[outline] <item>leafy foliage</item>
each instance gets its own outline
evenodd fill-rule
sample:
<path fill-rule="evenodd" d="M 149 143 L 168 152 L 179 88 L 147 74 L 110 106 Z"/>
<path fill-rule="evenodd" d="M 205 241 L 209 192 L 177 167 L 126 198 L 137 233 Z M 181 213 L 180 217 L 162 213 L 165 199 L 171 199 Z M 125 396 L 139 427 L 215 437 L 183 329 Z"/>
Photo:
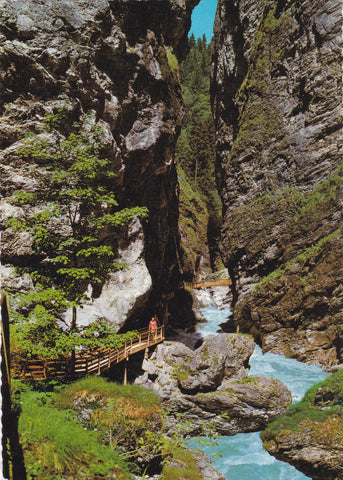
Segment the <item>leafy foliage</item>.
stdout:
<path fill-rule="evenodd" d="M 34 165 L 31 172 L 39 186 L 33 192 L 19 191 L 15 192 L 13 203 L 23 207 L 25 214 L 23 218 L 11 218 L 6 226 L 19 231 L 27 230 L 33 238 L 31 258 L 26 267 L 17 267 L 18 274 L 28 273 L 35 284 L 36 291 L 20 298 L 21 322 L 14 330 L 20 344 L 24 349 L 29 347 L 29 342 L 33 342 L 35 351 L 39 354 L 39 344 L 44 348 L 52 348 L 52 352 L 68 349 L 75 339 L 71 337 L 68 341 L 55 323 L 55 318 L 71 307 L 73 311 L 72 330 L 76 329 L 76 310 L 84 296 L 85 290 L 89 284 L 94 288 L 101 286 L 108 272 L 121 269 L 124 265 L 115 261 L 115 244 L 121 230 L 135 217 L 145 218 L 148 210 L 143 207 L 120 208 L 113 192 L 113 179 L 115 175 L 112 163 L 106 156 L 105 146 L 102 140 L 103 133 L 91 115 L 84 116 L 81 123 L 68 124 L 68 109 L 64 106 L 54 115 L 47 116 L 40 135 L 30 133 L 17 153 L 24 160 Z M 29 320 L 25 326 L 24 318 Z"/>
<path fill-rule="evenodd" d="M 28 319 L 19 320 L 10 326 L 12 350 L 22 358 L 53 358 L 62 356 L 77 350 L 92 348 L 108 347 L 120 349 L 124 345 L 127 340 L 133 339 L 138 337 L 137 331 L 132 331 L 122 334 L 118 334 L 103 320 L 99 320 L 76 332 L 65 331 L 57 326 L 54 314 L 49 314 L 41 305 L 37 305 L 30 313 Z"/>

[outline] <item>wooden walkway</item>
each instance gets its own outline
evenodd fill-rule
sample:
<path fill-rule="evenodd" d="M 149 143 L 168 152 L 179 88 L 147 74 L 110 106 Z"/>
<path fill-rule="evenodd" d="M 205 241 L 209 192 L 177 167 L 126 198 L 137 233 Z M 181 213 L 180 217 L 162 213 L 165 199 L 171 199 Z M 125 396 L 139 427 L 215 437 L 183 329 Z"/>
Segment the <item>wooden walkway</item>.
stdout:
<path fill-rule="evenodd" d="M 231 279 L 227 278 L 226 279 L 208 280 L 202 281 L 188 282 L 184 282 L 184 286 L 189 288 L 196 289 L 207 288 L 215 286 L 228 286 L 232 285 L 232 283 Z"/>
<path fill-rule="evenodd" d="M 103 372 L 107 370 L 113 365 L 118 363 L 126 359 L 133 354 L 146 349 L 161 342 L 165 339 L 165 326 L 163 325 L 157 328 L 155 334 L 151 334 L 148 329 L 138 331 L 138 337 L 127 341 L 120 349 L 115 348 L 105 347 L 77 352 L 74 359 L 72 355 L 51 359 L 27 360 L 24 362 L 12 364 L 13 376 L 23 380 L 35 380 L 61 378 L 76 378 L 91 374 L 95 374 L 99 375 Z"/>

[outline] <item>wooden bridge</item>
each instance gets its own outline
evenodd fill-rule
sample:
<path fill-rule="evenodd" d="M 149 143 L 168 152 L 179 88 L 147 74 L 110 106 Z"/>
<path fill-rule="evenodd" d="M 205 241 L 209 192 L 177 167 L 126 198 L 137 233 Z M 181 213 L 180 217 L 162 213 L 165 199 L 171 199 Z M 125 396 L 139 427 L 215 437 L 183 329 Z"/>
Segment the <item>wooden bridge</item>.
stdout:
<path fill-rule="evenodd" d="M 65 378 L 78 378 L 90 374 L 95 374 L 99 375 L 114 365 L 126 360 L 133 354 L 146 349 L 165 340 L 165 325 L 157 327 L 156 333 L 152 334 L 149 329 L 139 330 L 137 337 L 126 341 L 124 345 L 120 348 L 110 347 L 106 347 L 83 350 L 79 352 L 56 358 L 31 360 L 16 360 L 11 363 L 14 378 L 18 378 L 22 380 L 35 380 Z M 184 282 L 184 286 L 194 289 L 208 288 L 215 286 L 228 286 L 232 284 L 230 278 L 225 279 L 209 280 L 190 282 Z M 127 365 L 125 365 L 124 378 L 124 383 L 126 383 L 127 375 Z"/>
<path fill-rule="evenodd" d="M 156 333 L 151 333 L 149 329 L 139 330 L 137 337 L 126 341 L 124 345 L 120 348 L 106 347 L 81 351 L 75 354 L 52 359 L 27 360 L 11 364 L 13 370 L 13 377 L 25 380 L 34 380 L 64 378 L 76 378 L 91 374 L 95 374 L 99 375 L 110 368 L 111 366 L 129 358 L 130 355 L 146 349 L 161 342 L 165 339 L 165 325 L 157 327 Z M 124 383 L 126 383 L 127 375 L 127 370 L 125 366 L 124 379 Z"/>
<path fill-rule="evenodd" d="M 207 288 L 215 286 L 228 286 L 232 285 L 232 283 L 231 279 L 227 278 L 223 279 L 209 280 L 190 282 L 184 282 L 184 286 L 189 288 L 196 289 Z"/>

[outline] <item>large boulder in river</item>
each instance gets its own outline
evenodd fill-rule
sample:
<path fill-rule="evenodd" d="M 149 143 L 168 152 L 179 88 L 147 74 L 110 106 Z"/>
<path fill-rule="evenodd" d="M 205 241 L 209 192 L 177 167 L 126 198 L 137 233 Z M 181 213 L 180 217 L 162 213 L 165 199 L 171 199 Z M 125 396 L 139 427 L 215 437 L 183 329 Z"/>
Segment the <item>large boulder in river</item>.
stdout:
<path fill-rule="evenodd" d="M 252 339 L 247 336 L 223 333 L 216 336 L 212 335 L 206 337 L 202 345 L 194 351 L 179 342 L 165 342 L 157 347 L 156 353 L 152 356 L 150 360 L 143 363 L 143 368 L 154 380 L 154 388 L 162 398 L 167 398 L 170 394 L 176 395 L 183 393 L 195 393 L 213 391 L 221 385 L 224 379 L 238 380 L 247 376 L 249 367 L 248 362 L 255 345 Z"/>
<path fill-rule="evenodd" d="M 167 423 L 172 431 L 179 428 L 181 414 L 185 416 L 187 421 L 186 428 L 188 434 L 195 435 L 212 434 L 214 430 L 222 435 L 233 435 L 244 432 L 251 432 L 261 430 L 271 421 L 287 410 L 291 403 L 291 395 L 287 388 L 278 380 L 268 377 L 248 377 L 238 381 L 227 381 L 216 391 L 205 393 L 199 393 L 195 395 L 185 395 L 181 397 L 171 397 L 163 402 L 169 413 Z"/>
<path fill-rule="evenodd" d="M 249 336 L 223 333 L 206 337 L 202 345 L 194 351 L 179 342 L 166 342 L 160 345 L 150 359 L 143 362 L 145 373 L 137 382 L 147 384 L 159 394 L 165 407 L 169 411 L 166 422 L 172 432 L 181 430 L 183 434 L 201 435 L 212 434 L 213 430 L 225 435 L 233 435 L 240 432 L 255 431 L 259 430 L 276 417 L 287 410 L 291 403 L 291 393 L 280 381 L 267 377 L 248 377 L 249 369 L 249 359 L 254 350 L 255 344 Z M 180 423 L 180 416 L 185 421 Z"/>

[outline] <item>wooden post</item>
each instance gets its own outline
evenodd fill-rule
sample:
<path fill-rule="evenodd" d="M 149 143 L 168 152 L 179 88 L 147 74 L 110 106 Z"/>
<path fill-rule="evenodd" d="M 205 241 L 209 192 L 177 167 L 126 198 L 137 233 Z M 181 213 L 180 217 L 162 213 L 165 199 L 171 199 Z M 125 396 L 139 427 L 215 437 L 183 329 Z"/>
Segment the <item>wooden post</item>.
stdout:
<path fill-rule="evenodd" d="M 236 329 L 236 333 L 239 334 L 239 325 L 237 325 Z"/>
<path fill-rule="evenodd" d="M 100 354 L 98 354 L 98 375 L 102 374 L 101 373 L 100 358 L 101 360 Z"/>
<path fill-rule="evenodd" d="M 124 379 L 123 384 L 126 385 L 127 385 L 127 375 L 128 361 L 128 357 L 126 357 L 125 360 L 124 375 Z"/>

